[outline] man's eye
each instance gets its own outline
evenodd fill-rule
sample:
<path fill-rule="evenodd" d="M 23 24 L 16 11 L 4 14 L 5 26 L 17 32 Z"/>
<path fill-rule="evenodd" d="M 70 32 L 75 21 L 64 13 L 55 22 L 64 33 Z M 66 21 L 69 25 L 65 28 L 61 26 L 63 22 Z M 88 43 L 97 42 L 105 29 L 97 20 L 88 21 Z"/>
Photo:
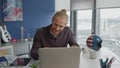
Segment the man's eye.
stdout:
<path fill-rule="evenodd" d="M 56 26 L 57 26 L 57 24 L 53 24 Z"/>
<path fill-rule="evenodd" d="M 57 28 L 59 25 L 56 24 Z"/>

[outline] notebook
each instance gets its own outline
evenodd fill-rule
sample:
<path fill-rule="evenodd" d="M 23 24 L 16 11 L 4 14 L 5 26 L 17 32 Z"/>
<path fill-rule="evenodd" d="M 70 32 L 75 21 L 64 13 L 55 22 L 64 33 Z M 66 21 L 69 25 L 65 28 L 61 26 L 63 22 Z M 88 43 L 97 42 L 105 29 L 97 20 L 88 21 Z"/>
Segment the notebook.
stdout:
<path fill-rule="evenodd" d="M 39 64 L 39 68 L 79 68 L 80 64 L 79 66 L 80 62 L 80 56 L 81 50 L 78 46 L 78 48 L 39 48 L 39 53 L 38 51 L 39 55 L 39 59 L 40 63 Z"/>

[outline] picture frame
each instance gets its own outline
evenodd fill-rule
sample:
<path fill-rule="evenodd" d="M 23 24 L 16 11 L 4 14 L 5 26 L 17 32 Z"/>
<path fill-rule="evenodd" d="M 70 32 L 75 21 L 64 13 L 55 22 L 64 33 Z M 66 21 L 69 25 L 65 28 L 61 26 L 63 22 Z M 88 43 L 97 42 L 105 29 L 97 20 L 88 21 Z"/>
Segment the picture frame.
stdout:
<path fill-rule="evenodd" d="M 3 20 L 6 21 L 23 21 L 23 13 L 22 4 L 22 0 L 3 0 Z"/>

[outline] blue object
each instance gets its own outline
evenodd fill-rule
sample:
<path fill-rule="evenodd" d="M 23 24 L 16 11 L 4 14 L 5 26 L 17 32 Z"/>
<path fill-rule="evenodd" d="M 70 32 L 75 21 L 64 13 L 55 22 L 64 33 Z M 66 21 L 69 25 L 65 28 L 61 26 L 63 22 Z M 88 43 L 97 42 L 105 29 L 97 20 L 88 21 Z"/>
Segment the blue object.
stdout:
<path fill-rule="evenodd" d="M 88 47 L 94 50 L 98 51 L 101 47 L 102 40 L 98 35 L 95 35 L 88 37 L 87 42 L 85 43 L 90 43 L 88 40 L 92 40 L 91 44 L 92 42 L 92 45 L 87 44 Z M 92 37 L 94 38 L 91 38 Z"/>
<path fill-rule="evenodd" d="M 3 62 L 8 60 L 3 56 L 0 57 L 0 62 Z"/>
<path fill-rule="evenodd" d="M 102 40 L 99 36 L 95 35 L 94 34 L 93 45 L 92 49 L 97 50 L 99 50 L 101 47 Z"/>

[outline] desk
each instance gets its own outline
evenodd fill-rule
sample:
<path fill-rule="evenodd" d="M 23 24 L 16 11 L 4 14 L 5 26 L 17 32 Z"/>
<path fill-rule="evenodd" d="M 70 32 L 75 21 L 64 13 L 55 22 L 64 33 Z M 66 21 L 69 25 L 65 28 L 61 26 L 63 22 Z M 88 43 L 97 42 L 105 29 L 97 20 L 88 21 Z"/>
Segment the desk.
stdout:
<path fill-rule="evenodd" d="M 111 67 L 112 68 L 120 68 L 120 57 L 119 57 L 107 48 L 103 47 L 97 52 L 97 58 L 95 59 L 90 59 L 89 55 L 84 54 L 86 53 L 81 52 L 80 59 L 80 64 L 79 68 L 102 68 L 100 66 L 99 59 L 101 58 L 105 58 L 106 60 L 106 57 L 110 58 L 114 56 L 116 59 L 113 63 Z M 34 62 L 33 61 L 33 63 L 34 63 Z M 38 68 L 39 68 L 39 67 L 38 66 Z"/>
<path fill-rule="evenodd" d="M 112 68 L 120 68 L 120 57 L 119 57 L 116 55 L 111 51 L 107 48 L 101 48 L 100 52 L 99 50 L 97 54 L 97 58 L 95 59 L 90 59 L 88 55 L 85 55 L 82 51 L 80 59 L 80 66 L 78 67 L 83 68 L 100 68 L 99 59 L 101 58 L 105 58 L 105 60 L 107 56 L 109 58 L 114 56 L 116 59 L 113 63 L 111 67 Z"/>
<path fill-rule="evenodd" d="M 112 65 L 111 68 L 120 68 L 120 57 L 117 56 L 117 55 L 114 54 L 112 51 L 109 50 L 108 48 L 101 48 L 101 50 L 100 51 L 98 51 L 98 55 L 96 59 L 90 59 L 89 56 L 86 56 L 83 52 L 81 52 L 81 56 L 80 56 L 80 65 L 79 68 L 100 68 L 99 60 L 100 58 L 106 58 L 106 57 L 109 57 L 109 58 L 114 56 L 116 57 L 116 60 L 113 63 Z M 29 68 L 29 65 L 34 64 L 34 63 L 38 63 L 38 61 L 31 60 L 31 62 L 26 67 L 7 67 L 7 68 Z M 38 65 L 39 66 L 39 65 Z M 3 68 L 4 68 L 4 67 Z M 38 68 L 39 68 L 39 67 Z"/>

